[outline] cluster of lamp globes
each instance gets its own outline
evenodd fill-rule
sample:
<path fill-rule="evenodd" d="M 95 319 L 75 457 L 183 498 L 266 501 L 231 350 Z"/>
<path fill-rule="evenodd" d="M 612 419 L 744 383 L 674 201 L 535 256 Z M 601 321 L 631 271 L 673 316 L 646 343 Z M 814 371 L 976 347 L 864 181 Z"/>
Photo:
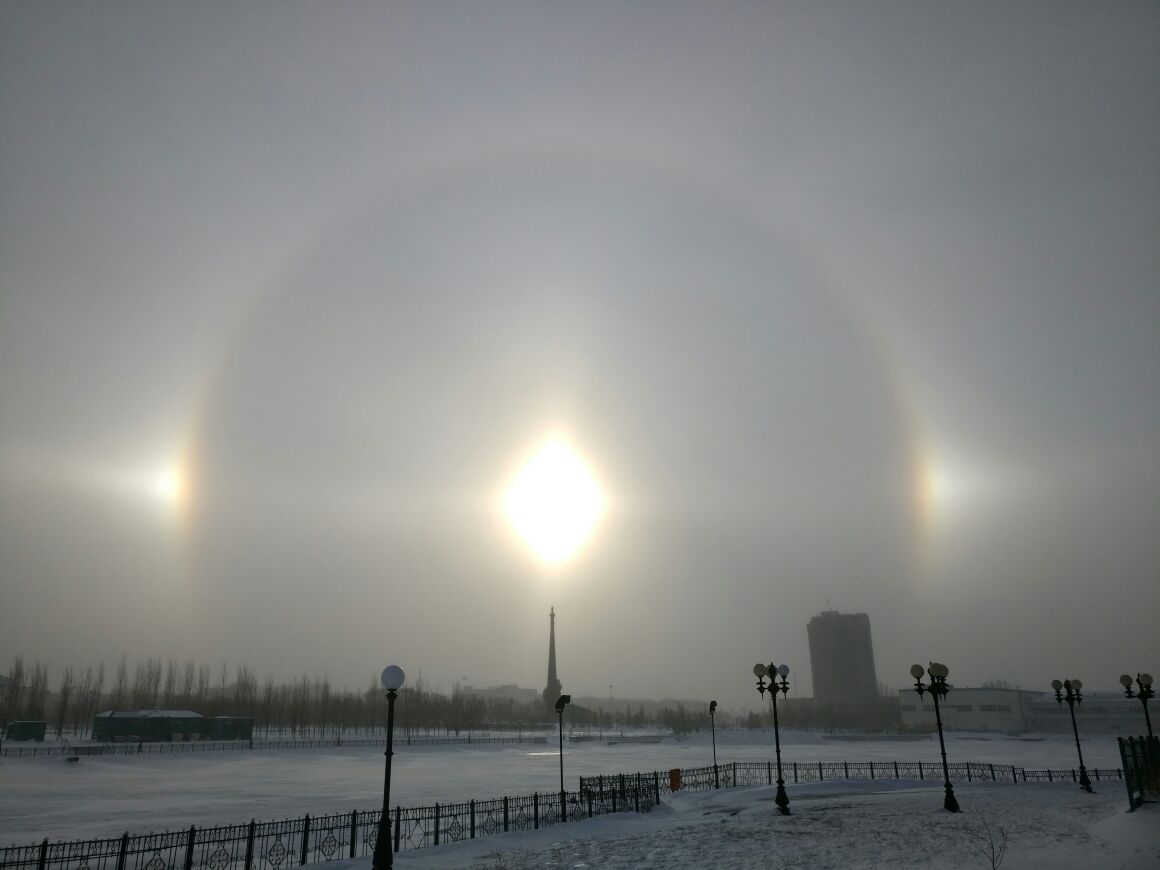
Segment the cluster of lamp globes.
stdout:
<path fill-rule="evenodd" d="M 1153 685 L 1153 678 L 1151 674 L 1145 673 L 1137 675 L 1136 681 L 1139 687 L 1139 697 L 1147 699 L 1153 697 L 1152 683 Z M 1124 687 L 1126 697 L 1137 697 L 1137 693 L 1134 693 L 1131 687 L 1133 681 L 1130 675 L 1126 674 L 1122 674 L 1119 678 L 1120 684 Z"/>
<path fill-rule="evenodd" d="M 754 665 L 753 670 L 754 675 L 760 679 L 767 677 L 772 681 L 780 677 L 783 682 L 787 677 L 790 669 L 786 664 L 781 664 L 775 667 L 771 665 L 767 665 L 759 663 Z"/>

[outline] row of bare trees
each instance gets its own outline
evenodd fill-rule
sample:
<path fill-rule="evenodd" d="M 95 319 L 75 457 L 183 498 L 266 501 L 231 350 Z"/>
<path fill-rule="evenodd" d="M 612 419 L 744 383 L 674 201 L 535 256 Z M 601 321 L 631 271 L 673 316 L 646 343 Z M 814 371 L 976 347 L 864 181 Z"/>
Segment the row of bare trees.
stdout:
<path fill-rule="evenodd" d="M 83 669 L 64 667 L 55 691 L 50 690 L 46 666 L 37 661 L 30 665 L 18 654 L 10 665 L 6 684 L 0 684 L 0 720 L 45 720 L 56 735 L 89 733 L 94 715 L 107 710 L 144 709 L 192 710 L 207 716 L 223 715 L 253 717 L 256 728 L 269 734 L 332 735 L 342 732 L 377 732 L 385 725 L 386 706 L 376 679 L 361 691 L 334 688 L 327 678 L 304 675 L 288 682 L 276 682 L 272 676 L 260 682 L 250 667 L 220 664 L 216 669 L 205 663 L 146 658 L 131 665 L 124 656 L 109 675 L 103 663 Z M 490 730 L 520 731 L 540 728 L 555 721 L 554 713 L 538 701 L 522 703 L 509 699 L 481 696 L 455 686 L 450 694 L 434 691 L 421 675 L 401 690 L 396 709 L 396 728 L 406 735 L 438 733 L 459 734 Z M 708 728 L 705 711 L 664 707 L 647 714 L 642 707 L 619 714 L 575 704 L 567 712 L 568 727 L 597 728 L 658 725 L 682 732 Z M 717 725 L 729 724 L 723 711 Z"/>
<path fill-rule="evenodd" d="M 0 683 L 0 721 L 45 720 L 56 735 L 87 735 L 95 715 L 106 710 L 145 709 L 192 710 L 207 716 L 224 715 L 254 717 L 256 727 L 270 734 L 333 735 L 339 732 L 378 732 L 385 724 L 386 709 L 383 694 L 376 679 L 364 690 L 335 689 L 327 679 L 304 675 L 288 682 L 276 682 L 272 676 L 260 682 L 249 666 L 211 668 L 210 664 L 148 658 L 130 664 L 123 656 L 110 675 L 103 663 L 81 669 L 65 666 L 54 691 L 49 688 L 47 667 L 37 661 L 29 664 L 18 654 L 10 665 L 6 683 Z M 524 703 L 475 695 L 456 686 L 450 694 L 433 690 L 421 675 L 401 691 L 396 710 L 396 727 L 405 734 L 440 733 L 462 734 L 484 729 L 523 730 L 540 727 L 555 717 L 540 702 Z M 613 716 L 577 706 L 569 710 L 570 726 L 612 726 Z"/>

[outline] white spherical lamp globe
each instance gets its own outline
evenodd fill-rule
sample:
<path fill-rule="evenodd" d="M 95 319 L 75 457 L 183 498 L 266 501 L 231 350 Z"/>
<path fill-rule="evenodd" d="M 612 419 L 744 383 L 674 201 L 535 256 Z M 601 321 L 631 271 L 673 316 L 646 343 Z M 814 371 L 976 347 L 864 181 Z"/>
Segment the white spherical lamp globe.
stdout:
<path fill-rule="evenodd" d="M 381 676 L 381 683 L 384 689 L 389 691 L 400 689 L 404 683 L 405 679 L 405 675 L 403 669 L 396 665 L 390 665 L 383 669 Z"/>

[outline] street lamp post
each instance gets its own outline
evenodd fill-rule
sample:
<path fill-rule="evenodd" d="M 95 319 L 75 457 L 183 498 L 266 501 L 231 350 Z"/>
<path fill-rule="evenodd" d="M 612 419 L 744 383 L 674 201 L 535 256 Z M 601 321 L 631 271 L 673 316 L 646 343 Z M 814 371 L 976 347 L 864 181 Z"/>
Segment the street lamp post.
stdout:
<path fill-rule="evenodd" d="M 771 694 L 775 735 L 775 744 L 778 775 L 775 802 L 782 815 L 789 815 L 789 800 L 785 789 L 780 750 L 779 725 L 777 709 L 777 697 L 779 690 L 783 696 L 788 693 L 788 683 L 786 679 L 790 669 L 784 664 L 776 666 L 771 663 L 767 666 L 758 662 L 753 668 L 753 673 L 757 678 L 757 689 L 763 697 L 767 687 L 763 679 L 768 675 L 770 682 L 768 688 Z"/>
<path fill-rule="evenodd" d="M 386 692 L 388 706 L 383 806 L 379 822 L 372 862 L 373 870 L 382 870 L 393 867 L 393 853 L 391 844 L 389 803 L 393 746 L 394 707 L 398 692 L 405 680 L 404 670 L 395 665 L 391 665 L 382 670 L 381 683 Z"/>
<path fill-rule="evenodd" d="M 1056 679 L 1051 682 L 1057 702 L 1061 707 L 1064 700 L 1068 703 L 1078 755 L 1080 776 L 1079 781 L 1081 788 L 1090 793 L 1093 791 L 1083 760 L 1074 709 L 1076 704 L 1082 705 L 1082 682 L 1078 680 L 1065 679 L 1062 683 Z"/>
<path fill-rule="evenodd" d="M 715 739 L 715 712 L 718 705 L 716 700 L 711 700 L 709 706 L 709 711 L 711 727 L 713 754 L 713 761 L 715 788 L 720 788 Z"/>
<path fill-rule="evenodd" d="M 564 781 L 563 750 L 563 733 L 562 718 L 564 709 L 571 701 L 570 693 L 559 696 L 555 704 L 555 710 L 558 714 L 559 732 L 559 759 L 560 781 L 560 808 L 562 821 L 567 821 L 566 795 Z"/>
<path fill-rule="evenodd" d="M 953 813 L 961 811 L 949 777 L 949 769 L 947 761 L 939 700 L 946 697 L 948 690 L 946 682 L 949 670 L 944 664 L 931 662 L 925 672 L 930 678 L 930 686 L 925 685 L 921 680 L 925 670 L 918 663 L 911 667 L 910 672 L 915 681 L 915 690 L 921 698 L 925 691 L 929 691 L 934 701 L 944 776 L 944 786 L 945 790 L 944 809 Z"/>
<path fill-rule="evenodd" d="M 1119 681 L 1125 690 L 1125 696 L 1129 698 L 1138 697 L 1142 703 L 1149 737 L 1154 736 L 1148 709 L 1148 700 L 1155 696 L 1152 687 L 1153 680 L 1152 675 L 1145 673 L 1138 673 L 1135 681 L 1138 687 L 1138 691 L 1133 693 L 1132 684 L 1132 678 L 1127 674 L 1120 675 Z"/>

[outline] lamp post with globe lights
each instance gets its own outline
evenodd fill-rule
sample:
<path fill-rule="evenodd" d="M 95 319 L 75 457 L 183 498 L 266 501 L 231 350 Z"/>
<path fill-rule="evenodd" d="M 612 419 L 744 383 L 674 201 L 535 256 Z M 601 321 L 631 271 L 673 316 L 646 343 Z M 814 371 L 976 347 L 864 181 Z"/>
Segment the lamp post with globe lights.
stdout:
<path fill-rule="evenodd" d="M 386 692 L 388 706 L 383 807 L 379 822 L 372 862 L 373 870 L 382 870 L 393 867 L 393 852 L 391 846 L 389 805 L 393 743 L 394 707 L 398 692 L 405 680 L 404 671 L 399 666 L 391 665 L 382 670 L 381 683 Z"/>
<path fill-rule="evenodd" d="M 555 710 L 558 714 L 559 730 L 559 753 L 560 787 L 561 815 L 563 820 L 567 822 L 567 814 L 565 801 L 566 795 L 564 781 L 563 752 L 563 733 L 562 718 L 564 709 L 572 700 L 570 694 L 564 694 L 559 696 L 555 704 Z"/>
<path fill-rule="evenodd" d="M 931 662 L 925 672 L 930 678 L 929 686 L 921 682 L 925 671 L 920 664 L 911 665 L 910 674 L 915 680 L 914 688 L 921 698 L 924 692 L 929 691 L 933 699 L 944 775 L 944 787 L 945 791 L 944 808 L 953 814 L 961 811 L 954 793 L 949 774 L 939 702 L 940 698 L 945 699 L 949 688 L 945 682 L 950 672 L 945 664 Z"/>
<path fill-rule="evenodd" d="M 1125 690 L 1125 696 L 1129 698 L 1137 697 L 1142 702 L 1149 738 L 1154 736 L 1148 709 L 1148 700 L 1154 696 L 1153 683 L 1153 676 L 1147 673 L 1138 673 L 1135 681 L 1138 687 L 1138 691 L 1134 692 L 1132 688 L 1132 678 L 1127 674 L 1120 675 L 1119 681 Z"/>
<path fill-rule="evenodd" d="M 713 761 L 715 788 L 720 788 L 715 739 L 715 712 L 718 705 L 716 700 L 711 700 L 709 706 L 708 711 L 710 716 L 713 752 Z"/>
<path fill-rule="evenodd" d="M 1057 703 L 1061 706 L 1065 700 L 1068 704 L 1076 745 L 1080 772 L 1079 783 L 1081 788 L 1090 793 L 1093 791 L 1083 760 L 1074 709 L 1076 704 L 1082 705 L 1082 682 L 1077 679 L 1066 679 L 1061 682 L 1057 679 L 1052 681 L 1051 685 L 1054 690 Z"/>
<path fill-rule="evenodd" d="M 779 725 L 777 709 L 777 696 L 779 691 L 783 696 L 788 693 L 789 686 L 786 678 L 790 670 L 786 664 L 779 665 L 758 663 L 753 666 L 753 673 L 757 678 L 757 689 L 763 697 L 767 687 L 763 678 L 768 676 L 770 681 L 768 688 L 771 694 L 775 735 L 775 746 L 778 775 L 775 802 L 782 815 L 789 815 L 789 800 L 785 789 L 780 750 Z"/>

